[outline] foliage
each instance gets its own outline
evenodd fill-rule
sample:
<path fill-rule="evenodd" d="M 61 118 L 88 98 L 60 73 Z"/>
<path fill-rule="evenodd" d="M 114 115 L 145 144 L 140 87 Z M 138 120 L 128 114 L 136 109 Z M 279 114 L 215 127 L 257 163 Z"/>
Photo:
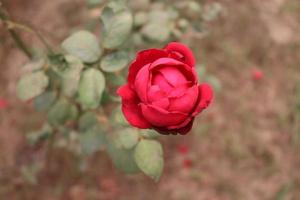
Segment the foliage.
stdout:
<path fill-rule="evenodd" d="M 101 27 L 101 34 L 98 38 L 92 31 L 80 30 L 75 31 L 61 43 L 61 47 L 24 65 L 23 74 L 18 84 L 17 92 L 20 99 L 26 101 L 33 100 L 33 104 L 37 111 L 44 112 L 47 116 L 48 121 L 43 128 L 28 135 L 28 139 L 32 145 L 36 145 L 55 136 L 56 140 L 56 147 L 65 148 L 80 156 L 89 156 L 99 151 L 106 150 L 116 168 L 127 173 L 133 173 L 142 172 L 158 182 L 163 170 L 163 148 L 157 140 L 159 135 L 152 130 L 139 130 L 129 127 L 121 112 L 119 104 L 120 100 L 115 93 L 117 87 L 125 82 L 125 77 L 127 66 L 135 52 L 143 48 L 150 47 L 157 43 L 161 46 L 172 40 L 183 40 L 185 34 L 191 34 L 190 40 L 206 34 L 208 30 L 206 24 L 217 16 L 221 9 L 219 4 L 204 6 L 195 1 L 170 1 L 131 0 L 127 1 L 123 0 L 105 1 L 101 0 L 87 0 L 90 9 L 96 9 L 101 8 L 101 15 L 94 19 Z M 214 76 L 206 76 L 208 81 L 214 85 L 216 89 L 220 89 L 220 84 Z M 199 72 L 200 79 L 205 71 L 201 71 L 202 67 Z M 183 41 L 187 43 L 193 43 L 190 41 Z M 24 170 L 25 175 L 29 171 Z"/>

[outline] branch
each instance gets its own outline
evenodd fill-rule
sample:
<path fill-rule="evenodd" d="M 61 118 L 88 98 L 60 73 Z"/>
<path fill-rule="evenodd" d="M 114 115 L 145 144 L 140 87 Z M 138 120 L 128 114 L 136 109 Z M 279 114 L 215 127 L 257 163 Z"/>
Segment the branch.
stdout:
<path fill-rule="evenodd" d="M 26 56 L 30 59 L 32 59 L 33 56 L 31 52 L 27 47 L 26 45 L 21 38 L 17 33 L 15 30 L 11 29 L 8 26 L 8 31 L 15 42 L 19 49 L 21 49 Z M 8 21 L 9 21 L 9 17 L 2 6 L 1 1 L 0 3 L 0 18 L 3 22 Z"/>

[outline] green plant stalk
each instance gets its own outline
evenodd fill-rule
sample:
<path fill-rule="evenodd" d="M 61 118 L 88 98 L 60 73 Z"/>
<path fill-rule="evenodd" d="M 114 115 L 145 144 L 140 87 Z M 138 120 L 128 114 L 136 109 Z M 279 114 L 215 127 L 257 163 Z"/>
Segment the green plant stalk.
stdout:
<path fill-rule="evenodd" d="M 31 59 L 34 57 L 29 49 L 15 30 L 11 29 L 8 28 L 8 31 L 15 42 L 19 49 L 21 49 L 26 56 L 30 59 Z M 9 17 L 4 10 L 0 1 L 0 18 L 4 23 L 9 20 Z"/>

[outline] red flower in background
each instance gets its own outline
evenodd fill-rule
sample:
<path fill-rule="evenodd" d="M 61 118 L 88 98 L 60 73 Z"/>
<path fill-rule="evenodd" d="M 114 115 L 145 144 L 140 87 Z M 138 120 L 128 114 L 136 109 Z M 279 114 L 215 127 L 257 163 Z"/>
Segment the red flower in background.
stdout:
<path fill-rule="evenodd" d="M 0 98 L 0 109 L 4 109 L 8 107 L 9 105 L 8 101 L 4 99 Z"/>
<path fill-rule="evenodd" d="M 122 97 L 122 110 L 127 121 L 133 126 L 144 129 L 154 129 L 163 134 L 187 134 L 191 129 L 195 117 L 210 104 L 213 97 L 213 92 L 211 88 L 208 84 L 199 84 L 195 67 L 195 59 L 191 50 L 181 43 L 173 42 L 167 45 L 164 49 L 150 49 L 138 52 L 136 59 L 130 64 L 127 84 L 120 87 L 117 92 Z"/>
<path fill-rule="evenodd" d="M 192 160 L 187 158 L 183 160 L 183 164 L 182 162 L 184 168 L 191 168 L 193 164 Z"/>
<path fill-rule="evenodd" d="M 190 150 L 188 146 L 183 144 L 181 144 L 177 146 L 177 149 L 180 154 L 184 155 L 188 154 Z"/>
<path fill-rule="evenodd" d="M 253 80 L 261 80 L 262 79 L 264 75 L 262 71 L 257 69 L 254 69 L 252 72 L 252 76 Z"/>

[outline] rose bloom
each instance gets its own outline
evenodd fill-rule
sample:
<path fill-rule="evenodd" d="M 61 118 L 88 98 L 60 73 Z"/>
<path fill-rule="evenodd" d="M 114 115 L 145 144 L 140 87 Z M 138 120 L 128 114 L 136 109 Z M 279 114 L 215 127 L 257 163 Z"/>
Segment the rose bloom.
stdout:
<path fill-rule="evenodd" d="M 181 43 L 173 42 L 167 45 L 164 49 L 150 49 L 139 52 L 134 60 L 130 65 L 127 83 L 119 88 L 117 92 L 122 97 L 122 110 L 125 117 L 132 126 L 144 129 L 154 129 L 162 134 L 180 134 L 185 135 L 191 130 L 194 119 L 197 115 L 209 105 L 213 97 L 213 92 L 211 88 L 207 83 L 199 84 L 197 78 L 197 74 L 195 70 L 195 59 L 191 50 Z"/>

